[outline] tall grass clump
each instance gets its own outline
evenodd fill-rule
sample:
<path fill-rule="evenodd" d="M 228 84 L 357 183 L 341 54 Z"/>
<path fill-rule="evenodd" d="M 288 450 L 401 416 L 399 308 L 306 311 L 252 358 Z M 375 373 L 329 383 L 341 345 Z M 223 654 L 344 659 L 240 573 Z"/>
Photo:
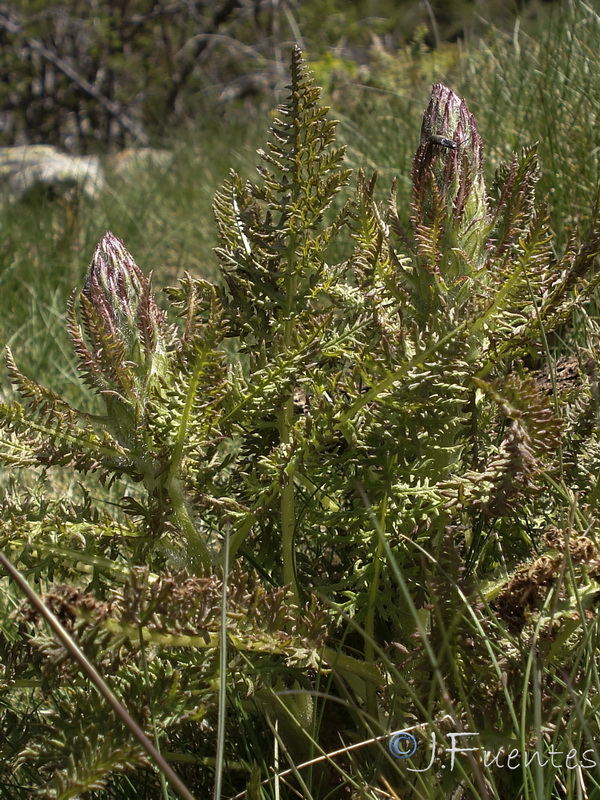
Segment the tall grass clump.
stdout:
<path fill-rule="evenodd" d="M 81 292 L 68 304 L 67 327 L 82 379 L 94 396 L 94 407 L 77 407 L 28 376 L 7 352 L 8 375 L 21 401 L 0 406 L 0 457 L 7 468 L 39 470 L 41 480 L 27 492 L 17 484 L 3 499 L 1 541 L 5 566 L 18 584 L 4 582 L 7 600 L 2 609 L 2 727 L 12 732 L 2 744 L 1 780 L 12 797 L 167 797 L 169 780 L 182 796 L 271 797 L 558 797 L 598 790 L 597 592 L 600 560 L 595 534 L 598 514 L 598 328 L 583 310 L 600 280 L 592 268 L 600 247 L 600 219 L 589 235 L 556 252 L 545 200 L 536 192 L 540 173 L 535 146 L 516 152 L 489 185 L 484 176 L 482 139 L 467 104 L 443 84 L 434 86 L 423 120 L 408 193 L 391 185 L 384 203 L 375 201 L 376 176 L 348 170 L 318 90 L 297 48 L 292 57 L 289 98 L 273 121 L 255 182 L 232 172 L 215 199 L 220 283 L 188 274 L 166 292 L 166 308 L 122 241 L 109 232 L 99 240 Z M 586 318 L 586 339 L 572 359 L 554 361 L 550 334 L 567 329 L 576 310 Z M 80 492 L 66 497 L 52 491 L 53 476 L 66 470 L 82 475 Z M 31 607 L 18 601 L 15 585 L 30 591 Z M 112 503 L 104 502 L 93 481 L 110 488 Z M 161 757 L 174 767 L 187 789 L 161 763 Z M 136 732 L 133 718 L 155 745 Z"/>

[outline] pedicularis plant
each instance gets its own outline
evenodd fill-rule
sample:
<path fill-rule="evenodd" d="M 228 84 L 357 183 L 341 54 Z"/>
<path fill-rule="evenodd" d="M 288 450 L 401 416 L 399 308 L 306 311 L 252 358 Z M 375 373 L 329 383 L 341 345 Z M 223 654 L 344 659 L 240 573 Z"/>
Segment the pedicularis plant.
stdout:
<path fill-rule="evenodd" d="M 482 167 L 482 141 L 465 103 L 441 83 L 433 88 L 414 162 L 412 198 L 375 199 L 376 176 L 356 175 L 356 189 L 345 205 L 336 201 L 351 179 L 335 131 L 298 51 L 294 52 L 289 97 L 272 126 L 255 185 L 233 173 L 215 201 L 222 286 L 188 275 L 166 293 L 174 317 L 164 312 L 124 244 L 108 232 L 97 246 L 81 296 L 70 303 L 67 322 L 84 381 L 97 394 L 103 410 L 80 411 L 21 373 L 8 352 L 9 377 L 24 402 L 1 406 L 1 459 L 9 468 L 42 467 L 43 478 L 37 489 L 6 492 L 1 525 L 3 547 L 39 585 L 44 599 L 129 707 L 202 797 L 209 791 L 214 769 L 220 617 L 224 580 L 228 588 L 226 729 L 227 790 L 268 797 L 271 741 L 276 735 L 288 759 L 302 760 L 356 739 L 414 724 L 493 732 L 526 748 L 559 730 L 566 707 L 578 707 L 580 740 L 596 731 L 595 715 L 575 698 L 597 630 L 589 612 L 600 572 L 596 539 L 598 485 L 596 328 L 582 310 L 600 279 L 592 267 L 600 246 L 600 232 L 556 255 L 544 205 L 535 196 L 538 166 L 533 146 L 512 159 L 487 190 Z M 3 624 L 2 777 L 15 796 L 68 798 L 110 787 L 111 795 L 131 797 L 152 779 L 144 754 L 108 713 L 34 614 L 6 607 Z M 402 781 L 403 796 L 450 796 L 459 782 L 484 796 L 502 796 L 504 776 L 476 759 L 458 776 L 435 768 L 419 779 L 371 748 L 367 758 L 297 773 L 300 791 L 319 798 L 348 785 L 369 798 L 380 780 Z M 556 330 L 566 331 L 575 311 L 586 324 L 567 387 L 552 365 Z M 51 476 L 64 468 L 86 474 L 82 499 L 52 497 Z M 92 477 L 123 490 L 120 502 L 107 506 L 91 488 Z M 531 673 L 539 683 L 535 709 L 528 701 Z M 587 684 L 586 703 L 597 706 L 596 691 Z M 544 546 L 547 553 L 521 565 Z"/>

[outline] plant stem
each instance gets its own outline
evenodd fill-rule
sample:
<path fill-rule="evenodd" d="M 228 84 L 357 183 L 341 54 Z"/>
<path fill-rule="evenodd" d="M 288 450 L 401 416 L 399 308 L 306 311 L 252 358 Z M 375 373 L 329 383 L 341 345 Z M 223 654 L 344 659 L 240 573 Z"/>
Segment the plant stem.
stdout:
<path fill-rule="evenodd" d="M 281 499 L 280 503 L 281 517 L 283 578 L 284 585 L 290 585 L 295 602 L 299 603 L 299 594 L 296 580 L 294 542 L 295 521 L 294 469 L 291 461 L 286 470 L 286 481 L 281 490 Z M 280 439 L 283 444 L 288 444 L 290 440 L 290 431 L 293 412 L 293 398 L 288 398 L 280 415 Z"/>
<path fill-rule="evenodd" d="M 368 595 L 368 604 L 365 623 L 365 661 L 369 664 L 374 664 L 375 660 L 374 644 L 375 630 L 375 618 L 382 562 L 383 548 L 382 538 L 376 531 L 374 535 L 375 553 L 373 561 L 373 576 Z M 367 687 L 367 706 L 368 712 L 373 718 L 377 718 L 377 699 L 374 687 L 370 683 Z M 386 492 L 381 504 L 380 519 L 381 531 L 385 532 L 386 524 L 387 502 L 388 497 Z"/>
<path fill-rule="evenodd" d="M 286 483 L 282 486 L 280 499 L 283 575 L 283 583 L 290 586 L 295 603 L 299 603 L 299 593 L 296 578 L 294 543 L 295 521 L 294 466 L 291 459 L 286 468 Z M 295 296 L 297 289 L 297 277 L 294 273 L 295 261 L 296 235 L 292 235 L 288 245 L 286 289 L 286 317 L 283 344 L 284 351 L 289 351 L 292 346 L 294 325 L 293 314 L 293 308 Z M 294 413 L 293 398 L 289 396 L 279 414 L 279 426 L 280 442 L 285 445 L 290 444 Z"/>
<path fill-rule="evenodd" d="M 204 570 L 209 569 L 213 563 L 206 544 L 198 532 L 185 502 L 183 486 L 177 477 L 183 458 L 184 449 L 188 428 L 192 418 L 194 401 L 200 377 L 205 366 L 209 350 L 207 346 L 197 355 L 193 374 L 188 387 L 186 401 L 180 421 L 176 441 L 172 455 L 167 482 L 167 489 L 175 516 L 179 525 L 187 540 L 190 565 L 194 571 L 199 567 Z"/>
<path fill-rule="evenodd" d="M 210 569 L 212 565 L 212 560 L 206 544 L 197 531 L 185 501 L 183 488 L 179 479 L 170 479 L 168 486 L 168 491 L 175 517 L 187 541 L 187 549 L 190 566 L 193 571 Z"/>

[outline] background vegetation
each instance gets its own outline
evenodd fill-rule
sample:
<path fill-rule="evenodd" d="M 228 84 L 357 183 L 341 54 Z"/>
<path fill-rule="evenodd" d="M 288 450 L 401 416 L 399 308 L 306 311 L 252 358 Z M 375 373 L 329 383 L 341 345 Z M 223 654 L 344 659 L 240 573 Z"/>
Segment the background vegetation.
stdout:
<path fill-rule="evenodd" d="M 53 466 L 40 482 L 27 468 L 11 483 L 13 467 L 6 467 L 2 544 L 100 669 L 198 797 L 213 792 L 216 774 L 224 777 L 223 796 L 273 797 L 273 784 L 257 788 L 272 772 L 399 728 L 422 723 L 441 738 L 458 724 L 481 731 L 486 746 L 586 751 L 598 764 L 597 581 L 597 301 L 591 287 L 572 311 L 527 350 L 505 357 L 498 374 L 530 372 L 554 386 L 553 412 L 567 432 L 556 447 L 564 467 L 544 463 L 547 475 L 516 498 L 508 513 L 467 509 L 443 547 L 433 533 L 445 529 L 430 507 L 402 509 L 398 487 L 382 497 L 381 475 L 347 497 L 350 471 L 330 493 L 346 514 L 341 521 L 316 489 L 303 488 L 302 530 L 323 525 L 314 543 L 299 549 L 302 602 L 315 590 L 319 603 L 298 617 L 283 595 L 277 511 L 242 552 L 241 563 L 260 574 L 231 577 L 232 617 L 254 608 L 247 639 L 295 630 L 287 651 L 272 653 L 241 644 L 229 668 L 226 768 L 219 761 L 217 636 L 222 585 L 217 577 L 202 586 L 172 571 L 186 565 L 177 537 L 148 547 L 148 521 L 113 509 L 124 493 L 143 507 L 148 499 L 138 477 L 103 488 L 92 478 Z M 358 168 L 379 173 L 374 199 L 385 204 L 392 180 L 397 177 L 397 229 L 411 229 L 412 165 L 432 84 L 441 80 L 466 99 L 482 137 L 486 181 L 521 148 L 536 143 L 541 170 L 535 208 L 547 221 L 544 270 L 577 242 L 591 242 L 598 211 L 599 159 L 600 21 L 595 4 L 578 2 L 523 6 L 517 19 L 497 10 L 497 27 L 478 20 L 463 6 L 424 6 L 416 19 L 403 4 L 334 3 L 324 4 L 108 4 L 97 3 L 93 18 L 77 4 L 19 3 L 2 6 L 5 143 L 45 141 L 86 153 L 143 141 L 174 151 L 170 167 L 110 177 L 107 191 L 95 201 L 46 200 L 3 205 L 0 262 L 0 341 L 10 346 L 20 369 L 77 407 L 103 414 L 98 397 L 81 382 L 65 325 L 68 296 L 84 282 L 92 252 L 107 229 L 122 239 L 144 273 L 154 270 L 154 289 L 172 286 L 185 270 L 223 285 L 223 238 L 214 222 L 213 198 L 232 168 L 253 182 L 275 102 L 285 99 L 292 40 L 299 43 L 338 120 L 337 144 L 347 145 L 343 167 L 355 170 L 325 215 L 327 223 L 355 193 Z M 126 732 L 108 720 L 104 704 L 69 665 L 37 619 L 27 617 L 13 584 L 3 579 L 2 790 L 5 797 L 156 797 L 169 791 Z M 389 758 L 384 745 L 346 751 L 332 767 L 316 766 L 296 775 L 288 796 L 441 797 L 599 797 L 599 770 L 535 769 L 484 771 L 463 759 L 458 774 L 407 774 L 404 762 Z M 243 506 L 250 500 L 253 457 L 274 471 L 268 434 L 286 391 L 283 383 L 242 425 L 256 436 L 239 456 L 247 465 L 222 496 Z M 479 424 L 480 447 L 493 460 L 519 399 L 501 386 L 498 399 L 489 388 Z M 378 452 L 373 440 L 327 441 L 323 398 L 314 422 L 328 448 L 331 474 L 356 458 L 361 470 Z M 191 635 L 168 596 L 198 613 L 199 595 L 208 610 L 194 630 L 208 631 L 209 643 L 171 649 L 147 632 Z M 327 352 L 327 371 L 351 370 L 343 388 L 350 406 L 387 366 L 366 364 L 364 374 L 354 374 L 351 353 Z M 451 409 L 435 406 L 415 436 L 434 439 L 443 414 L 464 423 L 465 409 L 453 394 Z M 427 480 L 451 480 L 452 474 L 438 474 L 414 442 L 414 488 L 427 495 Z M 367 667 L 366 675 L 324 663 L 307 655 L 324 646 Z M 570 355 L 578 388 L 563 396 L 554 362 Z M 343 263 L 357 243 L 339 236 L 326 253 L 327 264 Z M 229 362 L 249 363 L 254 342 L 223 342 Z M 358 210 L 372 210 L 364 183 L 353 223 L 356 236 L 366 236 Z M 541 282 L 527 301 L 538 312 L 549 288 Z M 445 364 L 459 376 L 464 354 L 450 353 Z M 414 514 L 416 548 L 401 545 Z M 39 45 L 78 70 L 70 77 Z M 378 424 L 390 426 L 384 397 Z M 151 608 L 159 608 L 160 625 L 148 622 Z M 128 568 L 145 564 L 151 579 Z M 11 400 L 14 391 L 5 378 L 2 392 Z M 135 626 L 138 643 L 125 633 L 129 623 Z M 369 584 L 382 593 L 375 607 Z"/>
<path fill-rule="evenodd" d="M 17 3 L 3 3 L 0 8 L 1 136 L 4 144 L 44 142 L 80 152 L 153 140 L 180 125 L 234 99 L 249 99 L 251 107 L 262 97 L 270 108 L 272 91 L 282 97 L 287 79 L 285 51 L 291 41 L 311 53 L 311 60 L 322 62 L 316 78 L 328 80 L 336 65 L 355 76 L 370 63 L 374 45 L 392 50 L 409 39 L 431 46 L 485 32 L 492 24 L 512 26 L 518 12 L 531 21 L 539 17 L 544 6 L 536 1 L 510 3 L 489 0 L 479 9 L 459 0 L 419 4 L 381 0 L 261 2 L 257 0 L 230 0 L 179 2 L 136 0 L 86 3 L 79 0 L 57 3 L 46 0 L 27 0 Z"/>

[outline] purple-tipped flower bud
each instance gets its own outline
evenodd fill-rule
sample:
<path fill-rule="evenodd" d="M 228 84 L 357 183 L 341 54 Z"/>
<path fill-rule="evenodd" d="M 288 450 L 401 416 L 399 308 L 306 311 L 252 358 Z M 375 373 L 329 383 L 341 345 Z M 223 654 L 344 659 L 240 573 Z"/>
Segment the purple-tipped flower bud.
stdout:
<path fill-rule="evenodd" d="M 482 259 L 487 215 L 486 192 L 482 166 L 482 141 L 476 127 L 474 118 L 464 101 L 442 83 L 434 85 L 428 106 L 423 117 L 420 144 L 413 163 L 414 222 L 417 227 L 444 224 L 447 248 L 461 248 L 472 262 L 477 263 Z"/>
<path fill-rule="evenodd" d="M 145 277 L 122 242 L 108 231 L 97 246 L 82 293 L 81 310 L 85 330 L 93 351 L 85 350 L 84 356 L 86 371 L 92 378 L 91 382 L 101 386 L 104 394 L 118 395 L 122 399 L 135 402 L 143 401 L 149 384 L 155 375 L 163 374 L 166 362 L 165 341 L 166 316 L 156 304 L 151 292 L 151 276 Z"/>

